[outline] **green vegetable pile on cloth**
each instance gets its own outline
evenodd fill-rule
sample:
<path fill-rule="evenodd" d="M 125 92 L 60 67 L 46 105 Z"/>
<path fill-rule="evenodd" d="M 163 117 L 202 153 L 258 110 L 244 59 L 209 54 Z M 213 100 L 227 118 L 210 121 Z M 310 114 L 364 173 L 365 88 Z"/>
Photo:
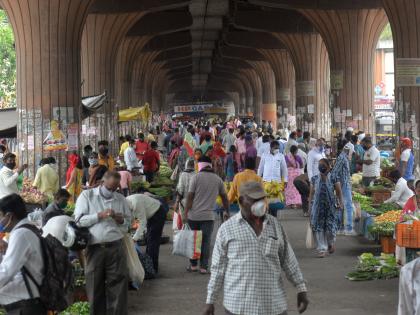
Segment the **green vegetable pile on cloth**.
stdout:
<path fill-rule="evenodd" d="M 396 259 L 393 255 L 386 254 L 382 253 L 380 257 L 376 257 L 370 253 L 364 253 L 358 257 L 358 263 L 355 270 L 347 274 L 346 278 L 351 281 L 363 281 L 383 279 L 389 279 L 394 278 L 399 276 L 399 270 Z"/>
<path fill-rule="evenodd" d="M 78 302 L 71 305 L 65 310 L 58 315 L 89 315 L 90 313 L 90 307 L 88 302 Z"/>
<path fill-rule="evenodd" d="M 353 194 L 353 201 L 359 202 L 361 209 L 369 214 L 373 215 L 377 215 L 383 213 L 381 212 L 377 212 L 375 208 L 372 205 L 372 198 L 361 194 L 356 192 L 354 193 Z"/>
<path fill-rule="evenodd" d="M 379 223 L 375 223 L 372 225 L 368 227 L 368 229 L 369 233 L 373 235 L 386 236 L 393 236 L 395 228 L 396 223 L 394 222 L 383 222 Z"/>

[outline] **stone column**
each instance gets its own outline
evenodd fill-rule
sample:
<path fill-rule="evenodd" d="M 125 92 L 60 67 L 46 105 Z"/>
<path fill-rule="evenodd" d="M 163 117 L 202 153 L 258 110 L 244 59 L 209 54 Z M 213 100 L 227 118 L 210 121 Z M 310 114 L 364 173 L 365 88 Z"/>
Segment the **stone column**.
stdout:
<path fill-rule="evenodd" d="M 120 45 L 124 37 L 128 31 L 145 13 L 125 13 L 123 14 L 92 14 L 88 16 L 83 32 L 82 43 L 82 73 L 81 77 L 83 82 L 82 91 L 82 96 L 90 96 L 100 94 L 106 91 L 108 97 L 105 106 L 102 110 L 101 116 L 96 120 L 88 122 L 97 128 L 97 132 L 96 136 L 84 138 L 85 142 L 94 146 L 98 140 L 105 139 L 109 140 L 112 145 L 111 149 L 116 152 L 118 145 L 117 123 L 118 117 L 118 109 L 115 97 L 115 69 L 117 53 Z"/>
<path fill-rule="evenodd" d="M 303 129 L 307 129 L 317 137 L 321 137 L 330 138 L 331 132 L 329 101 L 329 69 L 328 54 L 324 43 L 320 35 L 315 33 L 279 33 L 275 35 L 286 45 L 289 50 L 295 67 L 296 81 L 296 108 L 305 108 L 306 114 L 308 110 L 308 105 L 313 104 L 315 108 L 314 119 L 315 120 L 311 121 L 304 117 L 299 116 L 297 120 L 298 126 Z"/>
<path fill-rule="evenodd" d="M 89 0 L 3 0 L 1 4 L 7 13 L 13 28 L 16 44 L 17 66 L 17 105 L 19 114 L 18 127 L 18 153 L 20 163 L 27 163 L 29 167 L 29 176 L 33 177 L 41 158 L 52 153 L 58 161 L 61 179 L 67 166 L 66 155 L 65 151 L 46 152 L 43 141 L 49 133 L 51 120 L 55 118 L 61 122 L 59 126 L 65 139 L 68 123 L 74 123 L 79 130 L 79 115 L 81 95 L 80 80 L 80 49 L 82 32 L 88 11 L 93 1 Z"/>
<path fill-rule="evenodd" d="M 331 66 L 332 90 L 336 90 L 337 105 L 343 110 L 351 110 L 352 116 L 362 115 L 362 121 L 358 122 L 359 128 L 369 133 L 374 133 L 375 128 L 373 108 L 374 96 L 374 83 L 373 76 L 375 50 L 380 35 L 387 22 L 387 18 L 383 9 L 356 9 L 354 10 L 300 10 L 304 15 L 313 23 L 322 36 L 328 50 Z M 353 120 L 353 116 L 347 119 Z M 335 84 L 342 85 L 334 87 Z M 344 123 L 341 127 L 345 128 Z"/>
<path fill-rule="evenodd" d="M 266 57 L 270 64 L 273 70 L 275 75 L 276 85 L 276 93 L 277 107 L 280 107 L 282 112 L 284 112 L 284 108 L 287 108 L 287 112 L 292 115 L 295 115 L 296 111 L 295 77 L 295 71 L 293 63 L 290 54 L 287 50 L 283 49 L 261 49 L 260 52 Z"/>
<path fill-rule="evenodd" d="M 392 28 L 394 44 L 395 68 L 396 80 L 399 72 L 397 65 L 397 59 L 411 58 L 420 59 L 420 27 L 419 22 L 420 2 L 416 0 L 383 0 L 382 2 Z M 401 135 L 410 137 L 415 143 L 415 156 L 417 164 L 420 158 L 420 152 L 419 148 L 420 144 L 419 138 L 420 130 L 420 86 L 403 86 L 396 81 L 396 86 L 395 95 L 398 113 L 396 120 L 402 123 L 400 128 Z M 419 175 L 419 169 L 417 165 L 416 174 Z"/>
<path fill-rule="evenodd" d="M 260 111 L 261 119 L 272 122 L 273 129 L 276 130 L 277 128 L 277 115 L 276 92 L 276 83 L 274 73 L 269 63 L 265 61 L 248 61 L 248 63 L 252 65 L 259 76 L 261 80 L 262 88 L 262 102 Z"/>

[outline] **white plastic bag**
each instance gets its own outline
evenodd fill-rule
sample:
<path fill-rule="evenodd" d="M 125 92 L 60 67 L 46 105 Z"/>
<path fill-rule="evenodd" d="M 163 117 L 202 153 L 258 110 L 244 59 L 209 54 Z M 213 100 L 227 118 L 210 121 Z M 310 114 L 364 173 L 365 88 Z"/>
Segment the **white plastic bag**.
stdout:
<path fill-rule="evenodd" d="M 306 241 L 306 248 L 309 249 L 314 249 L 315 247 L 315 242 L 313 233 L 312 229 L 310 225 L 310 223 L 307 224 Z"/>
<path fill-rule="evenodd" d="M 173 172 L 170 177 L 170 178 L 172 181 L 176 181 L 179 171 L 179 168 L 177 164 Z"/>
<path fill-rule="evenodd" d="M 132 238 L 127 234 L 123 237 L 124 248 L 126 253 L 127 259 L 127 264 L 129 280 L 137 284 L 141 284 L 143 282 L 145 273 L 135 248 Z"/>
<path fill-rule="evenodd" d="M 181 230 L 175 232 L 173 243 L 173 250 L 171 254 L 185 257 L 191 259 L 199 259 L 201 255 L 202 231 L 192 231 L 188 225 L 184 225 Z"/>
<path fill-rule="evenodd" d="M 28 221 L 34 224 L 40 229 L 42 228 L 42 223 L 43 213 L 44 213 L 42 209 L 38 208 L 32 212 L 27 215 Z"/>

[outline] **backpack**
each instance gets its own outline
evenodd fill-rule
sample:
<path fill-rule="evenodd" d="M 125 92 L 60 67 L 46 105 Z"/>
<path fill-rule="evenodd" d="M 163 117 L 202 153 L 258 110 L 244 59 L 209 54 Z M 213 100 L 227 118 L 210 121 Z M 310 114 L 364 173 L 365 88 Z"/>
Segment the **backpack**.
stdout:
<path fill-rule="evenodd" d="M 33 232 L 40 240 L 42 254 L 44 265 L 44 277 L 41 284 L 39 284 L 25 267 L 22 268 L 22 273 L 25 285 L 31 298 L 33 298 L 33 294 L 28 282 L 28 278 L 37 286 L 40 294 L 40 299 L 47 310 L 56 311 L 63 311 L 70 305 L 68 297 L 69 297 L 73 284 L 74 277 L 73 273 L 73 269 L 68 257 L 68 250 L 54 237 L 50 235 L 43 237 L 36 226 L 29 224 L 24 224 L 18 228 L 25 228 Z"/>

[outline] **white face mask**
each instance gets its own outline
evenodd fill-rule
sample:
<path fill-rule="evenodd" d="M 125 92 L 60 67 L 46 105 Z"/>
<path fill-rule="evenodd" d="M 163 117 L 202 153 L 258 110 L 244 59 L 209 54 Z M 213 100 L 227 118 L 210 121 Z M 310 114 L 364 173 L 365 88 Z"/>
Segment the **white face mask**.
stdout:
<path fill-rule="evenodd" d="M 266 214 L 267 206 L 265 200 L 260 200 L 256 202 L 251 206 L 251 212 L 254 216 L 259 217 L 261 217 L 265 215 Z"/>
<path fill-rule="evenodd" d="M 274 155 L 278 154 L 279 153 L 279 149 L 275 149 L 272 151 Z"/>

